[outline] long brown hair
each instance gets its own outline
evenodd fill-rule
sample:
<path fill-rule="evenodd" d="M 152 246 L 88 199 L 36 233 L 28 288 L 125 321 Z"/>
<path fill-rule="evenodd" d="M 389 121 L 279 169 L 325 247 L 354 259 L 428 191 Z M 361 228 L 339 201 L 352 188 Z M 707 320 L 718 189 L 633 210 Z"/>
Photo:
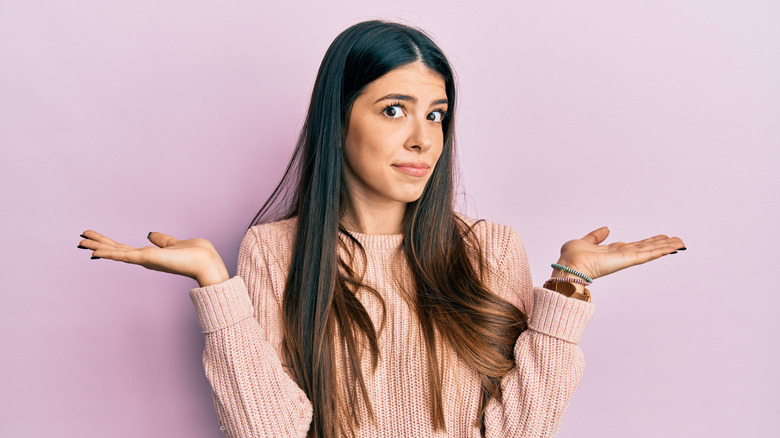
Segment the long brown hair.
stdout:
<path fill-rule="evenodd" d="M 442 397 L 442 358 L 437 357 L 437 349 L 447 345 L 481 376 L 481 397 L 476 424 L 484 434 L 484 413 L 490 399 L 502 400 L 500 380 L 514 366 L 513 347 L 520 333 L 526 328 L 525 314 L 486 288 L 484 258 L 472 226 L 453 213 L 454 162 L 453 127 L 456 100 L 454 77 L 445 55 L 422 31 L 395 23 L 369 20 L 346 29 L 331 44 L 320 66 L 307 115 L 294 155 L 279 185 L 252 221 L 252 225 L 271 219 L 297 217 L 297 232 L 282 305 L 284 325 L 283 347 L 284 359 L 293 377 L 312 403 L 314 413 L 309 435 L 319 438 L 353 434 L 359 425 L 358 405 L 363 402 L 372 421 L 373 414 L 359 359 L 367 348 L 375 369 L 379 359 L 378 331 L 356 294 L 359 289 L 367 290 L 383 302 L 379 293 L 362 283 L 362 273 L 352 270 L 354 256 L 367 257 L 359 241 L 340 225 L 340 219 L 350 201 L 342 168 L 347 121 L 354 100 L 367 85 L 395 68 L 414 62 L 421 62 L 444 79 L 449 109 L 441 125 L 444 132 L 443 151 L 420 199 L 408 204 L 403 224 L 403 252 L 410 265 L 416 290 L 411 300 L 421 326 L 427 353 L 433 428 L 446 429 Z M 352 248 L 346 261 L 339 256 L 339 248 Z M 271 217 L 272 206 L 283 213 Z M 337 376 L 337 361 L 341 364 L 343 375 Z M 343 388 L 338 385 L 339 377 L 348 384 Z"/>

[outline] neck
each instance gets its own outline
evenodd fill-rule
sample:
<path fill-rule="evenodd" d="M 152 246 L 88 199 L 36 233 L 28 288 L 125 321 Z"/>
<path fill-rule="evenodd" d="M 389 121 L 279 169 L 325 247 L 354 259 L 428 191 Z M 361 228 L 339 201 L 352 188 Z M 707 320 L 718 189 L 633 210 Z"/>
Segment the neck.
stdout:
<path fill-rule="evenodd" d="M 365 234 L 378 234 L 382 235 L 399 234 L 403 232 L 402 225 L 406 207 L 406 203 L 394 203 L 382 205 L 373 205 L 369 206 L 353 198 L 351 203 L 341 220 L 342 224 L 350 230 Z"/>

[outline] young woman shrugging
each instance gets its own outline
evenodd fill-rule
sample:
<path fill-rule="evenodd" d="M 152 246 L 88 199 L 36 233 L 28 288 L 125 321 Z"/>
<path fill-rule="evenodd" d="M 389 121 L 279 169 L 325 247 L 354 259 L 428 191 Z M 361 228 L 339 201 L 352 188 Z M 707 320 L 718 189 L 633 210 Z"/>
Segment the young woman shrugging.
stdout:
<path fill-rule="evenodd" d="M 681 239 L 658 236 L 636 242 L 601 245 L 609 233 L 604 227 L 563 245 L 550 282 L 533 289 L 522 241 L 511 227 L 464 217 L 453 210 L 455 87 L 451 67 L 441 50 L 422 31 L 395 23 L 371 21 L 354 25 L 339 35 L 328 49 L 318 73 L 307 116 L 296 149 L 282 181 L 255 218 L 241 245 L 237 276 L 230 278 L 222 259 L 209 242 L 202 239 L 181 240 L 156 232 L 147 236 L 154 246 L 135 249 L 88 230 L 79 246 L 92 250 L 93 258 L 117 260 L 196 279 L 200 287 L 189 292 L 207 340 L 203 360 L 222 428 L 229 437 L 433 437 L 546 437 L 555 435 L 583 371 L 583 355 L 577 343 L 594 309 L 586 287 L 594 279 L 674 252 L 685 247 Z"/>

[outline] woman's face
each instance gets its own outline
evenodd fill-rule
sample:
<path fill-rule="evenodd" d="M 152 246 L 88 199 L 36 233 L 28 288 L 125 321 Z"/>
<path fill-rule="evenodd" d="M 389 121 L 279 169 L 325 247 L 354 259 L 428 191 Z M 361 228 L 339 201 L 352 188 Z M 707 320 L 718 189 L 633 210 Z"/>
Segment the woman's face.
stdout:
<path fill-rule="evenodd" d="M 442 120 L 447 109 L 447 99 L 444 80 L 441 76 L 417 62 L 393 70 L 369 84 L 355 100 L 350 114 L 345 146 L 345 173 L 352 199 L 359 204 L 383 210 L 396 204 L 404 204 L 417 200 L 421 195 L 441 154 L 443 146 L 443 131 Z"/>

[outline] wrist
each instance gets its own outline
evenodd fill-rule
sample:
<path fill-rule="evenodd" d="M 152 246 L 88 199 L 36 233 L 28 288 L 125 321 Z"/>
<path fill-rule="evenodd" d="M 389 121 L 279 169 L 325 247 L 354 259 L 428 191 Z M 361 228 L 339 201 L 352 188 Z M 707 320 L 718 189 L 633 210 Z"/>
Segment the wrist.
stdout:
<path fill-rule="evenodd" d="M 572 263 L 565 260 L 566 259 L 560 258 L 557 263 L 550 265 L 553 269 L 552 277 L 579 278 L 586 280 L 588 284 L 593 282 L 592 274 L 588 274 L 586 271 Z"/>
<path fill-rule="evenodd" d="M 553 269 L 551 275 L 551 279 L 564 279 L 581 280 L 581 278 L 575 275 L 565 271 L 557 269 Z M 586 287 L 585 285 L 574 281 L 570 282 L 562 281 L 558 281 L 559 284 L 565 282 L 573 285 L 578 293 L 583 293 Z"/>
<path fill-rule="evenodd" d="M 586 287 L 591 284 L 592 279 L 586 275 L 580 270 L 562 258 L 558 262 L 552 265 L 553 268 L 550 279 L 543 287 L 560 293 L 566 296 L 580 299 L 584 301 L 590 301 L 590 294 Z"/>
<path fill-rule="evenodd" d="M 220 283 L 226 281 L 230 278 L 227 270 L 223 262 L 219 266 L 215 266 L 211 268 L 207 271 L 200 274 L 193 278 L 198 282 L 200 287 L 204 287 L 209 286 Z"/>

